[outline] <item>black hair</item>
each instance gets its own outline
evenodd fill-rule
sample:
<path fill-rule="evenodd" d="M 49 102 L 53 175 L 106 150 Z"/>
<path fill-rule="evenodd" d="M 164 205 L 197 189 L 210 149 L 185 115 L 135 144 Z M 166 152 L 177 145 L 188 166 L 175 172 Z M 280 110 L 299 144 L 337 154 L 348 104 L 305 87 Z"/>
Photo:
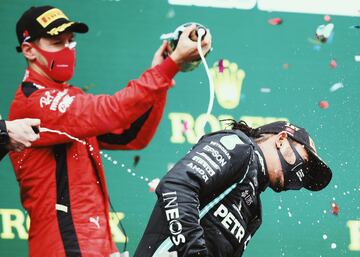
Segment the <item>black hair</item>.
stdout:
<path fill-rule="evenodd" d="M 236 121 L 232 119 L 225 119 L 220 121 L 224 122 L 223 121 L 227 122 L 227 125 L 231 127 L 232 130 L 239 130 L 241 131 L 249 137 L 256 138 L 262 137 L 261 136 L 261 134 L 260 134 L 258 129 L 250 127 L 244 120 Z"/>
<path fill-rule="evenodd" d="M 222 120 L 219 121 L 223 122 L 227 122 L 227 125 L 233 130 L 239 130 L 249 137 L 253 138 L 256 142 L 258 144 L 263 142 L 273 135 L 273 134 L 266 133 L 262 133 L 261 134 L 260 129 L 250 127 L 244 120 L 236 121 L 232 119 L 226 119 Z"/>

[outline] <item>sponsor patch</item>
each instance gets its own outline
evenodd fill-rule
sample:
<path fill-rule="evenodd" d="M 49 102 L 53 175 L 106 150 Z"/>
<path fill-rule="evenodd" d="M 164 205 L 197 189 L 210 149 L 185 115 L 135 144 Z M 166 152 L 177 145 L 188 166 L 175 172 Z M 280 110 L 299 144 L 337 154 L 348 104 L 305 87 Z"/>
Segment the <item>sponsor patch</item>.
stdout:
<path fill-rule="evenodd" d="M 219 164 L 218 166 L 206 153 L 203 152 L 199 153 L 201 152 L 196 152 L 197 154 L 205 158 L 208 162 L 209 163 L 215 168 L 215 169 L 220 170 Z"/>
<path fill-rule="evenodd" d="M 50 91 L 46 91 L 42 97 L 40 99 L 40 107 L 43 108 L 50 105 L 49 109 L 53 111 L 58 111 L 62 113 L 65 113 L 72 103 L 75 97 L 76 96 L 71 96 L 67 94 L 68 90 L 64 90 L 64 91 L 57 92 L 56 96 L 53 96 L 51 92 Z"/>
<path fill-rule="evenodd" d="M 186 239 L 185 237 L 182 233 L 183 227 L 181 222 L 180 221 L 180 217 L 177 199 L 177 191 L 174 191 L 170 192 L 162 193 L 165 215 L 168 222 L 168 228 L 172 236 L 171 237 L 172 242 L 177 246 L 182 243 L 186 243 Z"/>
<path fill-rule="evenodd" d="M 47 34 L 52 35 L 50 36 L 55 36 L 62 32 L 72 25 L 73 24 L 75 23 L 73 22 L 68 22 L 70 23 L 65 23 L 59 26 L 54 28 L 47 32 Z"/>
<path fill-rule="evenodd" d="M 212 141 L 211 140 L 210 145 L 211 145 L 216 147 L 220 149 L 226 156 L 230 161 L 231 157 L 228 151 L 220 144 L 216 142 Z"/>
<path fill-rule="evenodd" d="M 241 224 L 236 218 L 228 209 L 225 205 L 221 204 L 220 205 L 217 209 L 213 214 L 216 217 L 221 220 L 222 225 L 237 239 L 239 244 L 245 235 L 245 231 L 244 228 Z"/>
<path fill-rule="evenodd" d="M 47 11 L 41 15 L 36 19 L 43 28 L 47 27 L 50 24 L 54 21 L 61 18 L 68 20 L 68 19 L 62 11 L 56 8 L 54 8 Z"/>
<path fill-rule="evenodd" d="M 208 178 L 209 179 L 207 175 L 204 170 L 199 167 L 196 164 L 190 163 L 186 165 L 189 167 L 193 170 L 199 173 L 203 179 L 205 183 L 206 181 L 207 183 Z"/>
<path fill-rule="evenodd" d="M 192 160 L 196 162 L 203 167 L 206 172 L 211 176 L 212 176 L 216 173 L 215 172 L 206 161 L 198 156 L 194 156 L 193 155 Z"/>
<path fill-rule="evenodd" d="M 227 149 L 231 151 L 231 150 L 235 149 L 236 145 L 240 145 L 245 143 L 236 135 L 226 135 L 228 136 L 224 136 L 220 139 L 220 143 Z"/>
<path fill-rule="evenodd" d="M 203 147 L 203 149 L 211 153 L 212 155 L 221 166 L 222 168 L 225 164 L 226 166 L 227 161 L 225 161 L 224 157 L 219 153 L 220 152 L 216 150 L 208 145 L 207 145 Z"/>

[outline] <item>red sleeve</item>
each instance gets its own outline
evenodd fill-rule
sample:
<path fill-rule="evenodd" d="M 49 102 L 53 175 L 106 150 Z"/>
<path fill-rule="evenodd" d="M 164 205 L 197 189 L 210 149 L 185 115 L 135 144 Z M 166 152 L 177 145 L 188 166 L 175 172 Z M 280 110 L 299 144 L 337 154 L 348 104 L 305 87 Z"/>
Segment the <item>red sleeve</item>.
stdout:
<path fill-rule="evenodd" d="M 139 79 L 130 81 L 126 87 L 113 95 L 101 95 L 79 94 L 77 90 L 59 90 L 46 88 L 35 91 L 26 99 L 25 103 L 16 96 L 10 111 L 10 119 L 22 118 L 24 117 L 41 119 L 41 127 L 62 131 L 81 139 L 89 137 L 102 135 L 118 129 L 127 129 L 140 117 L 152 109 L 149 118 L 154 116 L 154 122 L 147 123 L 151 131 L 148 136 L 144 135 L 144 140 L 150 140 L 162 115 L 155 114 L 155 110 L 163 111 L 163 106 L 156 104 L 160 97 L 163 100 L 167 90 L 172 84 L 172 78 L 180 68 L 168 57 L 163 63 L 155 67 L 144 72 Z M 41 138 L 32 145 L 39 146 L 57 144 L 71 141 L 70 139 L 62 135 L 46 132 L 41 134 Z"/>
<path fill-rule="evenodd" d="M 153 137 L 160 122 L 163 113 L 166 100 L 166 91 L 164 91 L 159 97 L 155 104 L 146 112 L 133 122 L 129 128 L 115 131 L 104 135 L 98 136 L 98 140 L 101 148 L 106 149 L 112 150 L 121 149 L 133 149 L 131 150 L 140 149 L 146 147 Z"/>

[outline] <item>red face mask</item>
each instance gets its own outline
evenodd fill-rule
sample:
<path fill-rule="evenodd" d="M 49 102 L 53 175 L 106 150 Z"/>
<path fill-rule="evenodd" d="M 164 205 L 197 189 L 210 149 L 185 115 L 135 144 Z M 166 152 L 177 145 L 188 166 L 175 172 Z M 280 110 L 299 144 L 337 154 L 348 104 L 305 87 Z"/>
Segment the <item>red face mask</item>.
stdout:
<path fill-rule="evenodd" d="M 39 51 L 42 56 L 46 59 L 48 64 L 47 66 L 42 64 L 37 60 L 35 62 L 49 77 L 55 81 L 60 82 L 68 81 L 72 78 L 74 71 L 76 59 L 76 52 L 75 50 L 76 42 L 72 42 L 62 50 L 55 52 L 49 52 L 42 49 L 33 44 L 31 45 Z"/>

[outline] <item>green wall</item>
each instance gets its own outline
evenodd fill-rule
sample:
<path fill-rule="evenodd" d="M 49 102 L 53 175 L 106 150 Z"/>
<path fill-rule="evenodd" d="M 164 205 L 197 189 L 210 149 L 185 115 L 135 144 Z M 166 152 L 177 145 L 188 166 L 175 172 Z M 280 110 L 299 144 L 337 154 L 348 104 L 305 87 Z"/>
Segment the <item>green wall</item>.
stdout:
<path fill-rule="evenodd" d="M 160 44 L 159 35 L 173 31 L 180 24 L 190 21 L 197 21 L 210 28 L 213 36 L 213 52 L 206 58 L 210 66 L 222 59 L 235 63 L 246 75 L 242 81 L 232 73 L 226 78 L 224 73 L 215 83 L 219 94 L 227 85 L 241 87 L 241 102 L 228 110 L 218 96 L 214 103 L 212 125 L 207 127 L 207 131 L 221 128 L 217 118 L 229 115 L 237 119 L 244 116 L 252 124 L 260 124 L 275 118 L 285 118 L 308 129 L 313 137 L 321 155 L 334 170 L 333 180 L 325 190 L 315 193 L 303 190 L 278 194 L 269 190 L 262 195 L 264 223 L 251 241 L 244 255 L 253 257 L 304 256 L 315 257 L 360 256 L 360 192 L 359 137 L 360 63 L 354 60 L 354 55 L 360 55 L 360 30 L 349 28 L 360 23 L 359 17 L 341 16 L 331 16 L 335 27 L 332 40 L 325 44 L 314 43 L 314 35 L 317 27 L 325 22 L 322 15 L 294 13 L 264 12 L 255 8 L 248 10 L 171 5 L 167 1 L 125 0 L 32 1 L 18 0 L 0 0 L 0 114 L 6 118 L 13 95 L 24 74 L 25 62 L 22 56 L 16 53 L 15 23 L 25 9 L 33 5 L 51 4 L 61 9 L 71 18 L 86 22 L 90 28 L 89 34 L 77 35 L 77 68 L 72 83 L 80 87 L 91 86 L 90 93 L 104 93 L 111 94 L 124 87 L 129 80 L 138 77 L 150 64 L 154 53 Z M 183 156 L 197 137 L 201 135 L 201 114 L 205 113 L 209 98 L 208 79 L 201 65 L 196 71 L 176 75 L 176 86 L 170 90 L 164 115 L 155 137 L 149 146 L 143 151 L 103 152 L 120 163 L 116 166 L 104 158 L 104 163 L 110 195 L 116 209 L 121 215 L 129 240 L 129 248 L 131 257 L 146 225 L 156 198 L 143 178 L 161 178 L 170 166 Z M 7 156 L 0 164 L 0 256 L 27 256 L 26 225 L 26 212 L 21 208 L 18 185 Z M 282 17 L 282 25 L 272 26 L 266 21 L 275 17 Z M 338 216 L 332 214 L 331 205 L 334 201 L 339 205 L 340 209 Z M 334 83 L 342 83 L 344 87 L 331 93 L 330 88 Z M 119 248 L 123 247 L 121 234 L 114 232 Z M 328 101 L 329 109 L 321 109 L 318 103 L 323 100 Z M 335 69 L 328 66 L 333 58 L 338 64 Z M 140 156 L 139 163 L 134 167 L 134 156 Z M 270 93 L 262 93 L 261 88 L 270 88 Z M 126 169 L 131 169 L 138 175 L 132 176 Z M 180 119 L 186 119 L 186 127 Z"/>

